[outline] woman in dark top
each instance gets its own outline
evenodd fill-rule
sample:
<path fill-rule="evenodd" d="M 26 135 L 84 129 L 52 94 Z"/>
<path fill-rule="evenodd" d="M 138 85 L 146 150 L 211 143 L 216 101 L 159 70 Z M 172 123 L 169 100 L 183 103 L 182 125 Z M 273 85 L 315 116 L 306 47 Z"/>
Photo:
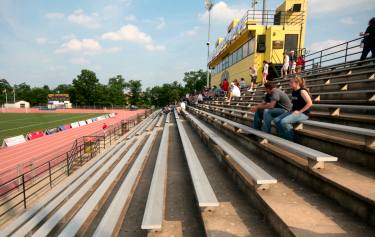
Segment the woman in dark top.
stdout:
<path fill-rule="evenodd" d="M 288 140 L 293 141 L 295 140 L 293 129 L 293 124 L 305 121 L 309 118 L 310 109 L 313 103 L 309 94 L 305 86 L 305 82 L 303 78 L 297 76 L 291 79 L 289 84 L 292 90 L 292 110 L 289 112 L 283 114 L 274 119 L 278 133 L 281 137 Z"/>
<path fill-rule="evenodd" d="M 360 36 L 364 36 L 363 43 L 363 49 L 362 54 L 360 60 L 364 60 L 366 59 L 369 52 L 371 51 L 373 60 L 375 57 L 375 18 L 371 18 L 369 22 L 369 26 L 367 28 L 365 33 L 360 33 Z"/>

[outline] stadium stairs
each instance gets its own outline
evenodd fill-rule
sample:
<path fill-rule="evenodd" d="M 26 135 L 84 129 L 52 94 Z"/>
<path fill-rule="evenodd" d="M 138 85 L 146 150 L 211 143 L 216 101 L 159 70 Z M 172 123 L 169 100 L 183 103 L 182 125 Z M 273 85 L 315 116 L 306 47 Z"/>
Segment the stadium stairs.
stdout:
<path fill-rule="evenodd" d="M 324 95 L 337 102 L 326 104 L 338 106 L 339 113 L 332 116 L 330 108 L 321 112 L 318 107 L 314 108 L 312 119 L 295 127 L 299 143 L 289 142 L 273 134 L 267 134 L 251 128 L 252 115 L 249 111 L 249 105 L 260 100 L 253 96 L 263 95 L 264 91 L 261 87 L 253 94 L 247 93 L 229 104 L 219 98 L 188 108 L 179 115 L 175 111 L 166 115 L 157 111 L 140 123 L 108 150 L 89 161 L 85 166 L 77 170 L 62 183 L 58 185 L 23 213 L 10 221 L 0 230 L 0 236 L 203 236 L 349 236 L 367 237 L 375 236 L 375 214 L 374 129 L 360 118 L 374 116 L 370 101 L 363 104 L 345 103 L 349 99 L 358 99 L 342 93 L 339 97 L 335 92 L 342 92 L 341 88 L 329 85 L 313 84 L 313 80 L 319 81 L 324 78 L 341 78 L 350 84 L 354 80 L 372 80 L 370 71 L 375 69 L 371 62 L 364 65 L 348 64 L 322 69 L 306 75 L 312 88 L 312 93 Z M 346 92 L 360 90 L 372 91 L 369 82 L 361 81 L 353 90 L 350 86 Z M 354 109 L 343 105 L 367 106 Z M 279 79 L 280 86 L 288 81 Z"/>

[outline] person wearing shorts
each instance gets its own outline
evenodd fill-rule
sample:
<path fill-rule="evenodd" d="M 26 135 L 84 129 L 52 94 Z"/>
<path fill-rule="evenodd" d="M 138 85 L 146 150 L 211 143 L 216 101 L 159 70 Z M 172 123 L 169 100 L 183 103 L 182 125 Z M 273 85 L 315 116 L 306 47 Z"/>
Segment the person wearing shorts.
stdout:
<path fill-rule="evenodd" d="M 251 83 L 250 87 L 248 91 L 251 92 L 252 92 L 256 89 L 257 77 L 257 68 L 255 63 L 251 68 L 250 66 L 250 75 Z"/>
<path fill-rule="evenodd" d="M 295 51 L 293 50 L 291 51 L 290 52 L 289 60 L 290 68 L 290 73 L 288 74 L 295 74 L 296 72 L 296 60 Z"/>
<path fill-rule="evenodd" d="M 269 65 L 267 61 L 263 61 L 263 72 L 262 85 L 264 86 L 267 81 L 268 74 L 269 70 Z"/>
<path fill-rule="evenodd" d="M 281 77 L 285 77 L 284 78 L 288 75 L 289 65 L 289 56 L 287 51 L 285 51 L 284 55 L 284 59 L 283 66 L 281 70 Z"/>

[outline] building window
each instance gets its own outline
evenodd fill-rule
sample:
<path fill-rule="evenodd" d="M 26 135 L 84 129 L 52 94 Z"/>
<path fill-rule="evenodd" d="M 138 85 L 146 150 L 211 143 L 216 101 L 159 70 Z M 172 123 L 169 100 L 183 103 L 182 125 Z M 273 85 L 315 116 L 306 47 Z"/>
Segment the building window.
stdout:
<path fill-rule="evenodd" d="M 242 47 L 243 55 L 243 57 L 247 57 L 249 54 L 249 42 L 245 43 Z"/>
<path fill-rule="evenodd" d="M 249 42 L 249 55 L 252 55 L 254 53 L 255 43 L 255 38 L 252 38 Z"/>
<path fill-rule="evenodd" d="M 266 36 L 264 35 L 258 35 L 257 40 L 257 52 L 260 53 L 264 53 L 266 50 Z"/>
<path fill-rule="evenodd" d="M 237 57 L 238 61 L 242 60 L 243 58 L 243 52 L 241 47 L 238 51 L 238 53 Z"/>

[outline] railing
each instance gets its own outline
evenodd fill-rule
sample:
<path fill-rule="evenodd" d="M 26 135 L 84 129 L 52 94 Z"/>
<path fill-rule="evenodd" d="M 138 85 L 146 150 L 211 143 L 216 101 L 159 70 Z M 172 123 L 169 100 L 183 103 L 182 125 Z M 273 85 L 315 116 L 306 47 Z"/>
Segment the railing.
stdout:
<path fill-rule="evenodd" d="M 290 11 L 286 11 L 264 10 L 266 11 L 260 10 L 248 10 L 245 15 L 246 18 L 246 22 L 252 21 L 256 24 L 260 24 L 268 26 L 269 25 L 300 25 L 304 23 L 304 18 L 305 14 L 303 11 L 297 12 Z"/>
<path fill-rule="evenodd" d="M 359 59 L 359 56 L 362 52 L 362 48 L 360 47 L 363 37 L 355 39 L 345 42 L 341 43 L 331 47 L 315 52 L 310 53 L 305 55 L 305 70 L 311 70 L 332 65 L 336 64 L 345 63 L 355 60 Z"/>
<path fill-rule="evenodd" d="M 146 110 L 143 116 L 139 114 L 124 121 L 124 120 L 112 126 L 107 129 L 88 136 L 81 137 L 74 142 L 71 150 L 63 153 L 33 168 L 33 161 L 28 170 L 23 169 L 18 176 L 0 184 L 0 223 L 5 217 L 5 215 L 21 207 L 27 208 L 29 202 L 39 194 L 46 191 L 62 180 L 65 176 L 69 176 L 77 167 L 81 166 L 114 142 L 118 139 L 143 119 L 149 115 L 150 111 Z"/>
<path fill-rule="evenodd" d="M 219 55 L 222 50 L 244 30 L 246 29 L 249 24 L 259 24 L 268 26 L 269 25 L 303 25 L 305 17 L 305 12 L 302 11 L 298 12 L 286 11 L 264 10 L 266 11 L 258 10 L 248 10 L 235 27 L 227 34 L 225 38 L 210 54 L 208 62 L 210 62 Z"/>

